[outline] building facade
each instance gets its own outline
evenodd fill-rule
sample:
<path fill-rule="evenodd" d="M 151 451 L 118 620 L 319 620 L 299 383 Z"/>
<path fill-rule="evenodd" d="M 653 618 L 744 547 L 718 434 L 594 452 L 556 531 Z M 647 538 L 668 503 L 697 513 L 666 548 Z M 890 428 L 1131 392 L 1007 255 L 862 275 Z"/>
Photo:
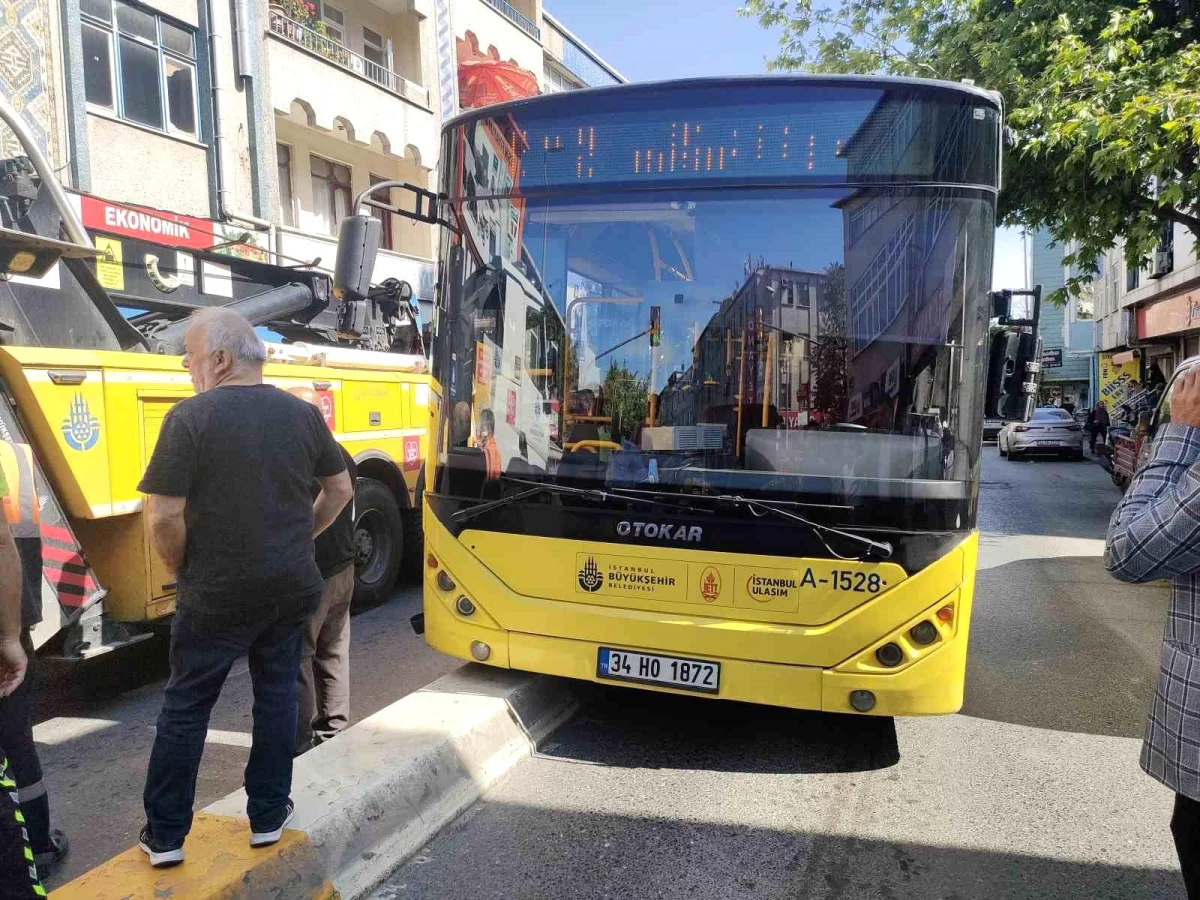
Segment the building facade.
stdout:
<path fill-rule="evenodd" d="M 1045 302 L 1041 308 L 1040 331 L 1043 343 L 1041 388 L 1038 400 L 1039 405 L 1072 406 L 1077 409 L 1088 408 L 1093 401 L 1094 335 L 1093 313 L 1095 297 L 1090 292 L 1078 297 L 1070 298 L 1064 306 Z M 1062 288 L 1074 273 L 1070 266 L 1064 265 L 1064 247 L 1055 244 L 1049 232 L 1042 230 L 1026 236 L 1029 267 L 1027 284 L 1043 286 L 1043 297 Z"/>
<path fill-rule="evenodd" d="M 1045 349 L 1041 402 L 1073 401 L 1081 408 L 1102 400 L 1111 408 L 1140 389 L 1167 380 L 1182 360 L 1200 353 L 1200 267 L 1191 233 L 1182 224 L 1166 223 L 1156 252 L 1137 267 L 1126 263 L 1124 243 L 1120 241 L 1097 262 L 1098 271 L 1082 294 L 1061 308 L 1045 305 L 1042 312 L 1042 332 Z M 1077 273 L 1062 261 L 1074 247 L 1051 247 L 1048 233 L 1035 234 L 1031 243 L 1030 283 L 1041 283 L 1048 293 Z M 1086 399 L 1080 392 L 1082 381 L 1081 362 L 1086 350 L 1090 360 L 1090 383 Z M 1061 367 L 1056 364 L 1061 341 Z"/>
<path fill-rule="evenodd" d="M 17 107 L 75 199 L 87 228 L 121 256 L 121 242 L 133 238 L 172 246 L 156 264 L 167 275 L 200 279 L 200 291 L 225 296 L 219 272 L 192 273 L 189 250 L 205 249 L 278 263 L 332 270 L 339 222 L 354 210 L 355 197 L 385 179 L 435 190 L 441 122 L 459 111 L 539 92 L 622 82 L 621 75 L 543 10 L 540 0 L 206 0 L 0 0 L 6 14 L 0 22 L 0 91 Z M 410 283 L 426 317 L 432 308 L 437 238 L 434 227 L 373 208 L 385 227 L 373 280 L 396 278 Z M 13 136 L 0 128 L 0 149 L 6 157 L 18 152 Z M 390 192 L 396 206 L 412 205 L 404 190 Z"/>

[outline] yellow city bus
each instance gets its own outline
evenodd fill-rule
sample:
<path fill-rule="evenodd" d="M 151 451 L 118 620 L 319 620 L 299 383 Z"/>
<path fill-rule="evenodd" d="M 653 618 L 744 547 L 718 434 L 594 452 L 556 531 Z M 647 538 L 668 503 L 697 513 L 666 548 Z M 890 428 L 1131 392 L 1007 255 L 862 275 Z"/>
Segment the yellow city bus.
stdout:
<path fill-rule="evenodd" d="M 439 219 L 444 223 L 433 367 L 437 410 L 425 490 L 425 631 L 428 644 L 447 654 L 492 665 L 633 687 L 809 709 L 886 715 L 951 713 L 961 707 L 975 577 L 981 432 L 989 374 L 990 285 L 1003 114 L 997 95 L 966 85 L 901 79 L 788 77 L 670 82 L 544 96 L 470 111 L 444 125 Z"/>

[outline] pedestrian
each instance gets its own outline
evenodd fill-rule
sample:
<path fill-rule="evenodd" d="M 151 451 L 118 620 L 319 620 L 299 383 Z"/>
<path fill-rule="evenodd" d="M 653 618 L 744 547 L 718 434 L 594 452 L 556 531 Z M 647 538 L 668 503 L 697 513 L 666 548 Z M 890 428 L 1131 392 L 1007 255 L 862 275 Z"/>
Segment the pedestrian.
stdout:
<path fill-rule="evenodd" d="M 471 435 L 471 409 L 469 403 L 460 400 L 455 405 L 453 412 L 451 432 L 451 448 L 468 447 Z"/>
<path fill-rule="evenodd" d="M 49 799 L 33 734 L 35 715 L 34 684 L 28 675 L 14 691 L 0 699 L 0 746 L 5 747 L 21 811 L 39 872 L 43 877 L 51 873 L 66 855 L 69 842 L 60 830 L 51 828 Z M 33 455 L 28 444 L 0 441 L 0 468 L 10 489 L 4 501 L 4 516 L 22 561 L 20 641 L 28 660 L 35 658 L 31 630 L 42 618 L 42 586 L 40 518 L 35 486 Z"/>
<path fill-rule="evenodd" d="M 1172 590 L 1156 691 L 1151 705 L 1140 761 L 1146 772 L 1176 793 L 1171 827 L 1188 895 L 1191 900 L 1200 900 L 1200 745 L 1195 736 L 1200 733 L 1200 584 L 1195 574 L 1200 568 L 1200 544 L 1196 540 L 1196 523 L 1200 515 L 1200 368 L 1188 373 L 1170 396 L 1171 420 L 1157 430 L 1147 463 L 1138 471 L 1111 518 L 1104 557 L 1108 571 L 1120 580 L 1137 583 L 1172 578 Z"/>
<path fill-rule="evenodd" d="M 247 653 L 254 698 L 251 750 L 244 777 L 252 848 L 276 843 L 294 812 L 290 792 L 297 712 L 297 684 L 305 624 L 324 591 L 312 544 L 351 499 L 352 487 L 339 449 L 316 407 L 261 381 L 266 349 L 246 320 L 230 309 L 210 308 L 194 313 L 185 337 L 184 359 L 197 395 L 178 402 L 167 415 L 139 490 L 148 496 L 146 507 L 154 547 L 177 582 L 176 612 L 171 626 L 170 673 L 148 768 L 143 800 L 147 818 L 138 843 L 155 867 L 175 865 L 184 860 L 183 842 L 191 827 L 195 787 L 211 710 L 234 661 Z M 314 503 L 310 489 L 315 478 L 322 488 Z"/>
<path fill-rule="evenodd" d="M 1107 443 L 1108 432 L 1110 425 L 1110 419 L 1106 406 L 1103 401 L 1098 401 L 1093 411 L 1092 427 L 1089 439 L 1090 452 L 1095 453 L 1095 448 L 1098 440 L 1102 443 Z"/>
<path fill-rule="evenodd" d="M 350 609 L 355 583 L 354 509 L 352 501 L 345 506 L 331 525 L 315 539 L 314 546 L 316 562 L 324 581 L 323 592 L 318 607 L 307 622 L 298 681 L 299 711 L 297 720 L 295 754 L 299 755 L 335 736 L 347 727 L 349 721 Z M 318 395 L 310 388 L 297 388 L 290 392 L 307 402 L 319 406 Z M 355 461 L 343 448 L 339 448 L 352 484 L 357 474 Z M 319 483 L 313 482 L 313 497 L 319 493 Z"/>
<path fill-rule="evenodd" d="M 1084 424 L 1084 428 L 1088 435 L 1090 453 L 1091 451 L 1094 455 L 1096 442 L 1095 431 L 1096 407 L 1092 406 L 1086 413 Z"/>
<path fill-rule="evenodd" d="M 3 748 L 0 744 L 0 899 L 5 900 L 23 900 L 47 897 L 41 884 L 25 820 L 19 804 L 16 782 Z M 22 563 L 7 516 L 0 514 L 0 698 L 9 698 L 22 687 L 27 670 L 27 657 L 22 640 Z M 0 468 L 0 498 L 7 512 L 10 505 L 9 489 L 3 468 Z"/>

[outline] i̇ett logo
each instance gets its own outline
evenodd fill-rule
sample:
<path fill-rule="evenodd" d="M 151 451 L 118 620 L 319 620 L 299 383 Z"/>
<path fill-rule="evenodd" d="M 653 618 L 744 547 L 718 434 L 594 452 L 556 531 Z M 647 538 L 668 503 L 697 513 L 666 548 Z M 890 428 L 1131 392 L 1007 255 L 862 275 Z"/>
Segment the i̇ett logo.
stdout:
<path fill-rule="evenodd" d="M 578 573 L 578 583 L 583 590 L 589 593 L 593 593 L 599 590 L 603 583 L 603 577 L 593 557 L 589 556 L 584 566 Z"/>
<path fill-rule="evenodd" d="M 100 433 L 100 422 L 96 417 L 91 415 L 87 402 L 78 392 L 69 407 L 68 416 L 64 418 L 61 429 L 68 447 L 78 451 L 86 451 L 95 446 L 98 441 Z"/>
<path fill-rule="evenodd" d="M 715 602 L 719 599 L 721 590 L 721 581 L 719 573 L 714 567 L 710 566 L 703 571 L 700 581 L 700 591 L 702 596 L 705 601 L 711 603 Z"/>

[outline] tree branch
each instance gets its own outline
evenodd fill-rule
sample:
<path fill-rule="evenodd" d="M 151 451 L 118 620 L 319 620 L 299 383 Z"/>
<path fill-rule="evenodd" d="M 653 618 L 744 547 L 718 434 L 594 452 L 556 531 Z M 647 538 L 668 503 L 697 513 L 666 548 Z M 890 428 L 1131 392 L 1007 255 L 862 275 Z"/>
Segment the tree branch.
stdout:
<path fill-rule="evenodd" d="M 1185 226 L 1200 240 L 1200 217 L 1194 216 L 1174 208 L 1164 208 L 1157 205 L 1152 198 L 1143 196 L 1137 196 L 1132 199 L 1137 208 L 1151 212 L 1163 221 L 1172 221 Z"/>
<path fill-rule="evenodd" d="M 862 34 L 883 48 L 883 54 L 890 53 L 906 61 L 912 65 L 924 68 L 934 77 L 940 77 L 937 69 L 927 61 L 914 58 L 900 50 L 896 45 L 879 34 L 865 28 L 857 29 L 850 23 L 841 18 L 830 16 L 823 19 L 815 19 L 820 24 L 824 24 L 843 29 L 851 34 Z"/>

